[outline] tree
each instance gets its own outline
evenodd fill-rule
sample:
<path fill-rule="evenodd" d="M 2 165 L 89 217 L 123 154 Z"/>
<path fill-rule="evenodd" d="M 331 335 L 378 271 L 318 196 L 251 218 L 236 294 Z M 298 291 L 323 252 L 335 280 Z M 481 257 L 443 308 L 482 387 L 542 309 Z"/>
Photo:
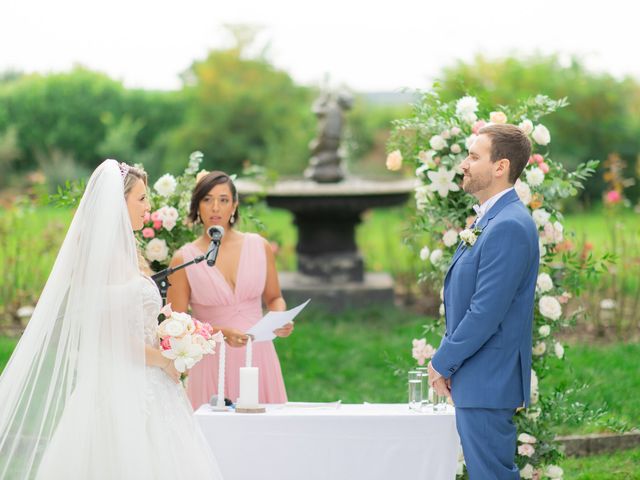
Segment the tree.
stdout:
<path fill-rule="evenodd" d="M 549 118 L 549 129 L 554 132 L 554 158 L 570 169 L 585 161 L 596 158 L 601 159 L 616 151 L 630 166 L 629 176 L 633 176 L 632 168 L 640 148 L 640 85 L 632 78 L 616 79 L 608 74 L 589 72 L 578 58 L 572 58 L 569 64 L 564 64 L 557 55 L 547 56 L 535 56 L 521 60 L 512 57 L 494 60 L 478 55 L 471 63 L 460 62 L 444 69 L 441 78 L 442 96 L 445 101 L 457 98 L 467 93 L 477 96 L 483 103 L 497 105 L 510 105 L 538 93 L 554 98 L 569 97 L 571 105 Z M 604 186 L 600 177 L 596 176 L 587 183 L 585 195 L 590 199 L 599 199 Z M 626 193 L 635 198 L 640 192 L 637 188 Z"/>
<path fill-rule="evenodd" d="M 286 72 L 277 69 L 262 56 L 247 58 L 245 52 L 250 41 L 242 30 L 243 36 L 234 48 L 211 51 L 204 60 L 196 61 L 184 75 L 185 81 L 183 92 L 187 105 L 184 123 L 173 132 L 165 165 L 168 170 L 176 172 L 175 159 L 185 158 L 195 149 L 203 151 L 206 162 L 205 169 L 220 169 L 236 172 L 247 162 L 268 166 L 282 173 L 301 173 L 308 158 L 308 143 L 314 135 L 315 119 L 310 110 L 312 92 L 308 88 L 297 86 Z"/>

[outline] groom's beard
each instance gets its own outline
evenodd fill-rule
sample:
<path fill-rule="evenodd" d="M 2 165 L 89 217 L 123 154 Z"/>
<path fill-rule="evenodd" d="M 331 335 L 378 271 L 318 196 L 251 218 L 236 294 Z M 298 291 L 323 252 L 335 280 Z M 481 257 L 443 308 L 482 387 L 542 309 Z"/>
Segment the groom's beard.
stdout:
<path fill-rule="evenodd" d="M 486 172 L 486 174 L 477 174 L 472 176 L 468 174 L 463 177 L 463 182 L 462 187 L 465 192 L 470 194 L 474 194 L 480 191 L 488 189 L 491 185 L 492 180 L 491 173 Z"/>

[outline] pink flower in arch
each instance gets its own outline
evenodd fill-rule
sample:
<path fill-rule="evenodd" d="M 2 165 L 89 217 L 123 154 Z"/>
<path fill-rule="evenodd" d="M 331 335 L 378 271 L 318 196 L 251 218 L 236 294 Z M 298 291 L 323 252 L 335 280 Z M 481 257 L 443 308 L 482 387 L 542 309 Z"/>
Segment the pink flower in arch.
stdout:
<path fill-rule="evenodd" d="M 522 456 L 524 456 L 531 457 L 535 452 L 535 448 L 530 444 L 522 444 L 518 446 L 518 454 Z"/>
<path fill-rule="evenodd" d="M 622 195 L 616 190 L 612 190 L 608 192 L 607 191 L 605 199 L 607 203 L 613 204 L 618 203 L 622 200 Z"/>
<path fill-rule="evenodd" d="M 142 234 L 143 238 L 145 238 L 150 239 L 155 237 L 155 230 L 154 232 L 153 228 L 147 227 L 142 230 Z"/>
<path fill-rule="evenodd" d="M 436 351 L 431 345 L 426 343 L 426 339 L 413 339 L 412 344 L 412 357 L 417 360 L 419 365 L 424 365 L 426 360 L 432 358 Z"/>
<path fill-rule="evenodd" d="M 544 163 L 544 159 L 542 155 L 538 153 L 534 154 L 533 154 L 531 158 L 533 159 L 533 161 L 539 164 Z"/>
<path fill-rule="evenodd" d="M 540 171 L 541 169 L 543 173 L 546 174 L 548 173 L 550 168 L 549 167 L 545 162 L 541 162 L 539 165 Z"/>
<path fill-rule="evenodd" d="M 486 122 L 483 120 L 479 120 L 475 122 L 472 127 L 472 133 L 476 134 L 477 135 L 480 129 L 486 125 Z"/>

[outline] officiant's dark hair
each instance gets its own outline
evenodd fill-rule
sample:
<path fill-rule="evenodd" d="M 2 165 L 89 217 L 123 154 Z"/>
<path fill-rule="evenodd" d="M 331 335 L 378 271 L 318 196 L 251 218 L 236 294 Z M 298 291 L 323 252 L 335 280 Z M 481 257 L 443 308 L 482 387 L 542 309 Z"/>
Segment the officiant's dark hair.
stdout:
<path fill-rule="evenodd" d="M 191 196 L 189 219 L 195 223 L 198 219 L 199 204 L 203 199 L 211 190 L 215 185 L 227 184 L 230 189 L 234 203 L 238 203 L 238 195 L 236 187 L 230 176 L 224 172 L 220 171 L 212 171 L 203 176 L 196 184 Z M 240 219 L 239 206 L 235 209 L 235 224 Z"/>
<path fill-rule="evenodd" d="M 509 179 L 510 184 L 515 184 L 516 180 L 520 177 L 531 155 L 531 143 L 526 133 L 517 126 L 509 124 L 492 124 L 484 127 L 479 130 L 478 134 L 486 134 L 491 140 L 491 161 L 495 162 L 501 159 L 506 159 L 510 160 Z"/>

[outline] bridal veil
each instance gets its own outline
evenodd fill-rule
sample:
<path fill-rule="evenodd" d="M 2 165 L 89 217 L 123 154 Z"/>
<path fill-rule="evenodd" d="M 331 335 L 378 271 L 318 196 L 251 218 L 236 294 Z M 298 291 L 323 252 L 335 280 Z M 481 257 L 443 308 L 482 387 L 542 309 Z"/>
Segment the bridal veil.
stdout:
<path fill-rule="evenodd" d="M 142 295 L 135 240 L 124 197 L 122 174 L 116 161 L 107 159 L 92 174 L 32 317 L 0 379 L 0 479 L 29 478 L 147 478 L 149 461 L 145 443 L 145 370 Z"/>

